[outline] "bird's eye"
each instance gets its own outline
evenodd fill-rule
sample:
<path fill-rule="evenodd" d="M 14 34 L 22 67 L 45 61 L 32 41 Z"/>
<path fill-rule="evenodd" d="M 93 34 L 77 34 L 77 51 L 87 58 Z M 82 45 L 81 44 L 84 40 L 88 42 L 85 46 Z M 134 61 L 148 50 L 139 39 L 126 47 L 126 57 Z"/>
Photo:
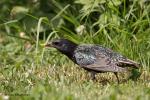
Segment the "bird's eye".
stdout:
<path fill-rule="evenodd" d="M 59 42 L 53 42 L 54 45 L 59 45 Z"/>

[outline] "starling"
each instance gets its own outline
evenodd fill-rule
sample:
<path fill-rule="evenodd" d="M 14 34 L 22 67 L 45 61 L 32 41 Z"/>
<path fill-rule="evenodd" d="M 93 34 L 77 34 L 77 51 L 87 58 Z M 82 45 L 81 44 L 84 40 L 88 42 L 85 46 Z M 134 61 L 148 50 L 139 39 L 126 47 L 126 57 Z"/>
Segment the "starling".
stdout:
<path fill-rule="evenodd" d="M 79 45 L 69 40 L 65 39 L 57 39 L 50 42 L 49 41 L 46 45 L 46 47 L 53 47 L 55 48 L 63 54 L 65 55 L 82 68 L 83 68 L 91 73 L 91 76 L 94 81 L 95 77 L 96 72 L 97 73 L 108 72 L 112 72 L 114 73 L 116 77 L 118 82 L 119 82 L 119 78 L 118 77 L 117 72 L 125 72 L 127 71 L 127 67 L 138 68 L 139 68 L 139 64 L 138 63 L 127 58 L 116 52 L 115 52 L 108 48 L 104 47 L 100 45 L 90 44 L 81 44 Z"/>

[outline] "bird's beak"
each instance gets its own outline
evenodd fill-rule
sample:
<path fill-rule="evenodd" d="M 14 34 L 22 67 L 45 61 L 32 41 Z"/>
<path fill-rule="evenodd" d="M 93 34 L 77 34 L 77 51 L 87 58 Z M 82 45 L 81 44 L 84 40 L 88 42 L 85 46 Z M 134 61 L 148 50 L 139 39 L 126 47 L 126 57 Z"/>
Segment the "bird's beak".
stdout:
<path fill-rule="evenodd" d="M 48 43 L 43 46 L 45 47 L 53 47 L 52 44 L 53 43 Z"/>

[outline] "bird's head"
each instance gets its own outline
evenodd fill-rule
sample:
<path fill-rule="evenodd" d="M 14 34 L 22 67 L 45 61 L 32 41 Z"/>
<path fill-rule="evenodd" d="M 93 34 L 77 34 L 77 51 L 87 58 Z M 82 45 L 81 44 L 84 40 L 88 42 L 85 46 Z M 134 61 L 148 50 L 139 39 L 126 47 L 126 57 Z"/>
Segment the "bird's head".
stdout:
<path fill-rule="evenodd" d="M 49 42 L 44 46 L 49 47 L 53 47 L 60 51 L 61 52 L 65 54 L 73 52 L 74 49 L 76 48 L 77 44 L 69 40 L 65 39 L 56 39 L 54 40 Z"/>

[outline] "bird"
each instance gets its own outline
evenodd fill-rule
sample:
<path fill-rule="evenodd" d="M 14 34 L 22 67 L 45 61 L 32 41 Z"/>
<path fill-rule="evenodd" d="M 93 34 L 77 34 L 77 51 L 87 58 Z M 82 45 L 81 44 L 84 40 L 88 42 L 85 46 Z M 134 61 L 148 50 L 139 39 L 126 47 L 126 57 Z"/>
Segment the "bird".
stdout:
<path fill-rule="evenodd" d="M 139 68 L 140 64 L 132 60 L 131 60 L 117 52 L 116 52 L 109 48 L 105 47 L 101 45 L 95 44 L 78 44 L 68 39 L 62 38 L 58 38 L 60 39 L 55 39 L 46 43 L 45 47 L 51 47 L 55 48 L 60 52 L 65 55 L 70 59 L 76 64 L 80 66 L 82 68 L 86 70 L 91 73 L 91 77 L 93 81 L 94 80 L 96 79 L 96 75 L 97 73 L 112 72 L 114 73 L 117 79 L 117 80 L 119 84 L 119 82 L 118 72 L 126 72 L 128 71 L 128 67 L 132 68 L 137 69 Z"/>

